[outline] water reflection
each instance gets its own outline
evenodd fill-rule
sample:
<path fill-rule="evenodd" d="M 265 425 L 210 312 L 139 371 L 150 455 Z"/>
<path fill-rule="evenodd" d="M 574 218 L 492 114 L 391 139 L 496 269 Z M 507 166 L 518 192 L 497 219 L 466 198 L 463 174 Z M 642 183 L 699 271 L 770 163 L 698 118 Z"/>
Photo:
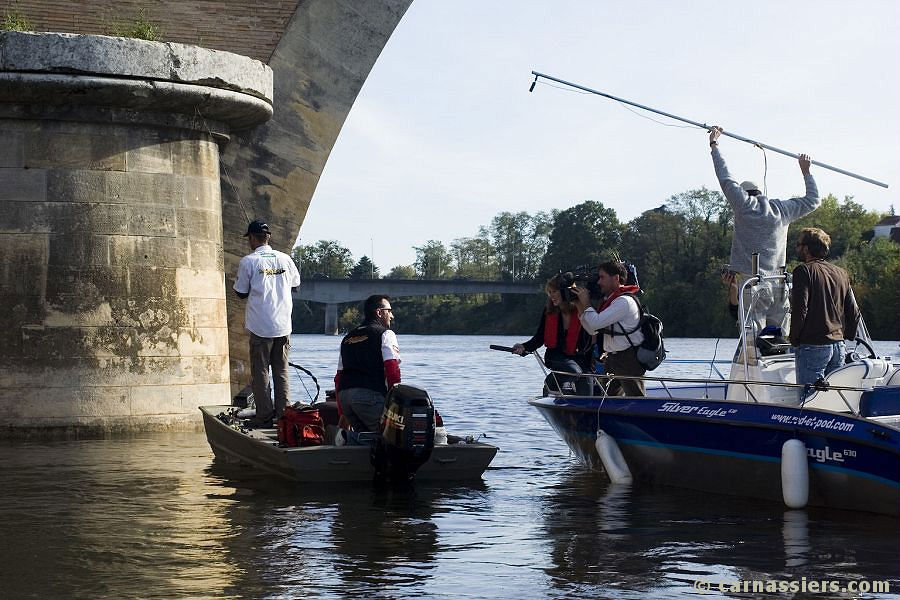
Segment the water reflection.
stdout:
<path fill-rule="evenodd" d="M 781 580 L 889 580 L 893 591 L 900 590 L 900 582 L 893 558 L 900 549 L 900 525 L 896 520 L 880 516 L 825 510 L 785 510 L 780 505 L 665 488 L 617 486 L 606 483 L 602 476 L 584 471 L 567 476 L 543 499 L 544 533 L 551 546 L 548 574 L 561 594 L 579 594 L 604 589 L 651 591 L 654 597 L 679 595 L 693 590 L 693 582 L 698 579 L 715 582 L 776 579 Z"/>
<path fill-rule="evenodd" d="M 443 522 L 462 505 L 482 505 L 487 486 L 482 482 L 448 488 L 419 484 L 405 488 L 375 487 L 367 483 L 331 484 L 327 486 L 297 485 L 254 475 L 252 471 L 215 463 L 207 472 L 241 501 L 232 503 L 224 513 L 225 527 L 231 534 L 224 540 L 228 554 L 241 559 L 241 568 L 235 571 L 237 579 L 230 591 L 297 597 L 312 588 L 340 595 L 369 594 L 378 589 L 435 589 L 431 578 L 439 563 L 438 554 L 454 551 L 454 544 L 445 539 L 442 544 L 439 521 Z"/>
<path fill-rule="evenodd" d="M 368 485 L 301 486 L 215 462 L 203 434 L 163 434 L 126 439 L 0 443 L 0 598 L 144 598 L 453 597 L 673 597 L 691 591 L 692 580 L 796 579 L 889 580 L 895 593 L 900 589 L 896 559 L 900 552 L 900 520 L 866 514 L 816 510 L 788 511 L 780 504 L 667 488 L 610 486 L 604 478 L 579 466 L 537 411 L 525 403 L 543 379 L 532 362 L 486 350 L 488 343 L 511 345 L 520 337 L 403 337 L 405 379 L 424 382 L 453 428 L 463 433 L 487 432 L 501 449 L 481 484 L 449 487 L 418 485 L 413 490 L 377 490 Z M 336 339 L 324 336 L 303 336 L 291 349 L 318 374 L 334 369 Z M 672 341 L 673 353 L 711 356 L 714 341 Z"/>

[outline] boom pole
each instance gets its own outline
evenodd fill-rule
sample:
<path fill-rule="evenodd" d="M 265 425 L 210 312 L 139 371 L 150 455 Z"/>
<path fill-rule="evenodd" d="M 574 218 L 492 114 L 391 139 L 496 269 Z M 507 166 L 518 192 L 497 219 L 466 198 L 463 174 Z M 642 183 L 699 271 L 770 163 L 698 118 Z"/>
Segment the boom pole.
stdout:
<path fill-rule="evenodd" d="M 529 91 L 533 91 L 537 78 L 542 78 L 629 105 L 676 120 L 690 124 L 708 131 L 712 126 L 685 118 L 640 104 L 564 80 L 536 71 L 531 71 L 535 78 Z M 722 130 L 723 135 L 787 156 L 797 159 L 799 154 L 791 152 L 730 132 Z M 889 188 L 888 184 L 839 168 L 814 160 L 810 161 L 814 165 L 885 188 Z"/>

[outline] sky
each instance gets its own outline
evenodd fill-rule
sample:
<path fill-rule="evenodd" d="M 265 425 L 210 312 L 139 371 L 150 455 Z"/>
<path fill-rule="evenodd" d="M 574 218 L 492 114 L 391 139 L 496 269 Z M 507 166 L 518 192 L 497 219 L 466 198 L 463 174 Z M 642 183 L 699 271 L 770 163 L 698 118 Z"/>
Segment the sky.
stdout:
<path fill-rule="evenodd" d="M 299 243 L 312 244 L 321 239 L 339 240 L 357 259 L 367 254 L 385 275 L 394 266 L 414 263 L 415 247 L 433 239 L 448 244 L 457 238 L 473 236 L 500 211 L 551 211 L 594 199 L 615 210 L 623 223 L 663 203 L 672 195 L 702 187 L 717 189 L 706 131 L 591 94 L 563 90 L 540 83 L 529 93 L 534 70 L 701 123 L 717 124 L 737 134 L 887 183 L 888 189 L 812 166 L 821 195 L 851 196 L 869 210 L 900 210 L 900 3 L 895 0 L 808 0 L 736 2 L 697 0 L 691 2 L 580 0 L 414 0 L 370 73 L 328 159 L 299 236 Z M 719 145 L 734 178 L 765 182 L 770 198 L 785 198 L 805 194 L 797 160 L 726 138 Z"/>

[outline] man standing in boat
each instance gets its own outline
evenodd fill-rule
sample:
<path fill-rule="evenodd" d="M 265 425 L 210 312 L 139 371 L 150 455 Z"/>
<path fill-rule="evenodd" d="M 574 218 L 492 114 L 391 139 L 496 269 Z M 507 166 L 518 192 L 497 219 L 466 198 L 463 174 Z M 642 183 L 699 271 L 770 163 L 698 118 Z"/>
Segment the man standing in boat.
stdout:
<path fill-rule="evenodd" d="M 589 291 L 585 288 L 575 288 L 577 298 L 575 302 L 579 311 L 580 321 L 585 330 L 593 334 L 598 332 L 603 333 L 603 349 L 606 354 L 604 365 L 606 373 L 625 376 L 642 377 L 647 370 L 637 361 L 637 348 L 645 339 L 639 327 L 641 312 L 636 295 L 641 291 L 637 285 L 624 285 L 627 275 L 625 265 L 618 261 L 607 261 L 598 266 L 598 287 L 605 297 L 599 309 L 595 310 L 591 304 Z M 614 380 L 609 384 L 608 395 L 645 396 L 644 380 L 638 379 Z"/>
<path fill-rule="evenodd" d="M 256 407 L 256 416 L 249 421 L 252 427 L 271 427 L 273 420 L 281 416 L 289 399 L 288 365 L 290 345 L 292 302 L 292 291 L 300 286 L 300 276 L 297 268 L 290 256 L 271 248 L 269 244 L 271 236 L 267 223 L 257 220 L 249 223 L 246 235 L 251 252 L 241 259 L 233 288 L 239 297 L 246 300 L 245 325 L 250 334 L 251 385 Z M 269 370 L 271 366 L 275 400 L 274 408 L 269 389 Z"/>
<path fill-rule="evenodd" d="M 809 155 L 801 154 L 799 158 L 799 166 L 804 179 L 806 191 L 804 196 L 786 200 L 768 199 L 760 190 L 758 185 L 751 181 L 738 182 L 732 178 L 721 155 L 717 141 L 723 131 L 721 127 L 715 126 L 709 130 L 709 141 L 714 168 L 723 193 L 733 209 L 734 215 L 734 228 L 729 268 L 736 273 L 738 290 L 748 277 L 752 275 L 751 256 L 755 253 L 759 253 L 759 270 L 761 275 L 773 275 L 781 273 L 786 263 L 787 230 L 790 224 L 815 210 L 821 204 L 816 184 L 810 172 L 811 161 Z M 771 325 L 785 330 L 789 299 L 782 285 L 768 285 L 759 287 L 759 298 L 755 313 L 761 318 L 765 314 L 765 323 L 760 322 L 760 326 Z"/>
<path fill-rule="evenodd" d="M 393 385 L 401 382 L 399 346 L 396 335 L 390 328 L 394 317 L 389 297 L 385 295 L 371 295 L 364 303 L 365 322 L 346 335 L 341 342 L 338 369 L 335 378 L 335 387 L 341 411 L 356 432 L 377 432 L 387 392 Z"/>
<path fill-rule="evenodd" d="M 844 340 L 855 340 L 860 312 L 855 300 L 846 271 L 825 261 L 830 249 L 831 237 L 820 228 L 805 228 L 800 231 L 796 245 L 797 254 L 804 263 L 793 269 L 793 279 L 790 341 L 794 349 L 797 384 L 812 384 L 844 364 L 845 352 Z M 801 389 L 801 401 L 806 392 Z"/>

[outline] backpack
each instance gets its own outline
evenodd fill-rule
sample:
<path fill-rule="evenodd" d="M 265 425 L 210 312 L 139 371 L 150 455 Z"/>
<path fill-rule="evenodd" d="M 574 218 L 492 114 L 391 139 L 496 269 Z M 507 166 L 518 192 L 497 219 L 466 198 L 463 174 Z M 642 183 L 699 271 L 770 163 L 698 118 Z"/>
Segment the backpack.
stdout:
<path fill-rule="evenodd" d="M 318 409 L 311 406 L 300 406 L 296 407 L 289 405 L 285 407 L 283 416 L 277 422 L 278 440 L 281 445 L 289 447 L 298 447 L 315 446 L 324 444 L 325 434 L 323 423 Z"/>
<path fill-rule="evenodd" d="M 662 336 L 663 324 L 659 318 L 647 312 L 641 302 L 632 294 L 622 294 L 630 296 L 637 302 L 640 313 L 638 325 L 629 332 L 625 331 L 623 326 L 619 323 L 622 333 L 613 335 L 625 335 L 631 345 L 634 346 L 630 339 L 629 334 L 640 330 L 644 338 L 643 342 L 637 346 L 636 357 L 639 363 L 649 371 L 655 370 L 665 359 L 667 354 Z"/>

